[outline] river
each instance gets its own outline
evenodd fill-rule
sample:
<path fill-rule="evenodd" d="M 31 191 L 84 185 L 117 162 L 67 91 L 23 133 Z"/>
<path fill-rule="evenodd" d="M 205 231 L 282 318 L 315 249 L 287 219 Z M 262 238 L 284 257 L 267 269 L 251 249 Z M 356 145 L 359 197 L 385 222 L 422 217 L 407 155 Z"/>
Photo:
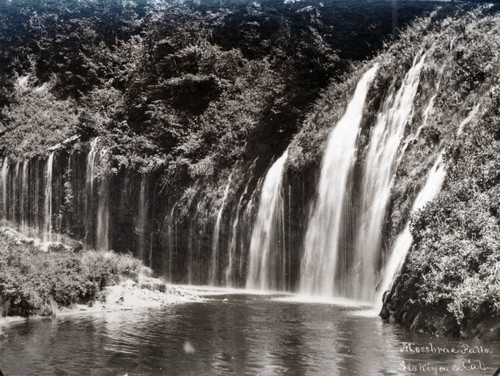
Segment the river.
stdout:
<path fill-rule="evenodd" d="M 48 319 L 34 319 L 4 327 L 0 339 L 1 356 L 0 367 L 5 376 L 52 375 L 230 375 L 361 375 L 365 376 L 388 375 L 492 375 L 500 364 L 500 343 L 482 343 L 478 341 L 459 341 L 412 333 L 401 327 L 383 322 L 366 308 L 343 302 L 305 302 L 294 295 L 254 295 L 237 290 L 215 289 L 204 293 L 205 301 L 201 303 L 186 303 L 162 308 L 77 315 Z M 457 354 L 446 353 L 455 349 Z"/>

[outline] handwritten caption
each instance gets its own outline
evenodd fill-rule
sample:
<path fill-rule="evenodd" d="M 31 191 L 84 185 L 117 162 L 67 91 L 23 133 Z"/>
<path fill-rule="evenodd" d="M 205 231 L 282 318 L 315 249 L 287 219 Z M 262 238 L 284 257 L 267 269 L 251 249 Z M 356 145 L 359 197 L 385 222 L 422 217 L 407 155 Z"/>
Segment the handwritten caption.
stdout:
<path fill-rule="evenodd" d="M 482 360 L 475 358 L 479 356 L 489 355 L 493 354 L 493 350 L 489 347 L 464 344 L 456 347 L 438 346 L 432 343 L 422 346 L 409 342 L 403 342 L 400 351 L 401 353 L 422 354 L 442 354 L 463 356 L 463 359 L 449 366 L 445 365 L 435 365 L 428 361 L 416 361 L 412 362 L 407 360 L 401 360 L 399 364 L 399 371 L 410 373 L 422 373 L 438 375 L 439 373 L 460 372 L 468 375 L 472 372 L 479 372 L 486 371 L 490 369 Z"/>

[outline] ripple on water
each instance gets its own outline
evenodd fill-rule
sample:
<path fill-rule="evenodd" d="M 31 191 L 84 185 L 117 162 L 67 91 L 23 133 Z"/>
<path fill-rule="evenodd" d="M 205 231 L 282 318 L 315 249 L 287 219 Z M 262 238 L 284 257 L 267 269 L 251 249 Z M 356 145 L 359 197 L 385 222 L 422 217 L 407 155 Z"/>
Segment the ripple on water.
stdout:
<path fill-rule="evenodd" d="M 5 375 L 125 375 L 159 375 L 182 374 L 211 375 L 255 374 L 340 375 L 398 375 L 401 362 L 426 363 L 442 366 L 461 365 L 465 356 L 437 356 L 433 354 L 413 354 L 399 351 L 403 342 L 413 342 L 424 346 L 431 341 L 442 346 L 459 345 L 463 342 L 433 338 L 409 332 L 398 326 L 385 324 L 377 317 L 366 315 L 367 310 L 351 305 L 304 303 L 284 296 L 236 294 L 232 290 L 229 295 L 220 295 L 204 302 L 169 306 L 161 309 L 149 309 L 43 320 L 35 320 L 4 328 L 7 336 L 0 339 L 2 354 L 0 366 Z M 482 373 L 458 373 L 464 376 L 491 376 L 494 371 L 493 366 L 500 363 L 500 344 L 490 344 L 494 351 L 492 356 L 475 356 L 490 368 Z"/>

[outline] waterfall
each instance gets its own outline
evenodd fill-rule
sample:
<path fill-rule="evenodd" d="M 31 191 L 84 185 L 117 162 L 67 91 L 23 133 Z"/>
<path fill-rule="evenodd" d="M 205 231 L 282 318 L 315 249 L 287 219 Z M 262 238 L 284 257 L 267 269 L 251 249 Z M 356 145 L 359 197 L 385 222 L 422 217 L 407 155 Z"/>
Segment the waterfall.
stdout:
<path fill-rule="evenodd" d="M 388 98 L 379 114 L 376 125 L 372 130 L 364 167 L 361 197 L 361 222 L 358 226 L 355 244 L 353 269 L 349 271 L 346 291 L 341 292 L 345 296 L 359 300 L 373 302 L 375 298 L 375 287 L 377 282 L 381 259 L 381 243 L 382 233 L 390 191 L 394 181 L 396 168 L 396 158 L 404 133 L 405 127 L 412 113 L 414 100 L 420 80 L 420 73 L 424 65 L 425 53 L 419 59 L 415 58 L 412 67 L 407 73 L 399 90 Z"/>
<path fill-rule="evenodd" d="M 386 265 L 383 272 L 383 279 L 379 287 L 376 301 L 379 309 L 380 309 L 383 302 L 383 294 L 391 288 L 404 262 L 412 244 L 413 240 L 410 230 L 410 222 L 408 221 L 405 226 L 404 230 L 397 237 L 392 248 L 389 260 Z M 446 176 L 445 167 L 443 161 L 443 151 L 441 151 L 438 156 L 433 166 L 429 172 L 425 184 L 417 196 L 413 204 L 411 215 L 424 207 L 428 202 L 432 201 L 439 192 Z M 478 104 L 470 111 L 468 115 L 459 125 L 456 133 L 457 137 L 461 135 L 465 126 L 475 117 L 479 109 L 480 105 Z"/>
<path fill-rule="evenodd" d="M 70 172 L 74 158 L 71 153 L 62 153 L 60 158 L 56 147 L 51 148 L 48 157 L 45 161 L 36 159 L 18 160 L 14 165 L 6 156 L 3 162 L 1 177 L 2 201 L 3 218 L 27 236 L 32 236 L 42 243 L 45 250 L 52 241 L 61 241 L 63 231 L 74 236 L 87 239 L 87 246 L 95 247 L 102 250 L 110 249 L 109 238 L 109 225 L 110 221 L 109 206 L 109 184 L 107 175 L 103 173 L 97 173 L 98 163 L 103 161 L 107 155 L 106 149 L 98 152 L 96 138 L 92 143 L 87 159 L 87 170 L 84 176 L 74 175 Z M 77 221 L 72 222 L 80 213 L 79 203 L 84 204 L 85 212 L 83 228 L 79 228 L 81 224 Z M 80 196 L 78 189 L 80 186 L 79 180 L 86 185 Z M 99 174 L 98 183 L 98 190 L 93 187 Z M 62 167 L 59 161 L 67 161 L 67 165 Z M 98 205 L 92 205 L 95 197 Z M 83 196 L 83 203 L 79 200 Z"/>
<path fill-rule="evenodd" d="M 97 177 L 96 169 L 101 162 L 106 158 L 108 150 L 104 149 L 99 150 L 98 145 L 99 140 L 97 137 L 92 141 L 90 150 L 87 156 L 86 174 L 85 181 L 86 192 L 85 199 L 85 217 L 86 245 L 89 247 L 94 247 L 99 250 L 106 251 L 110 250 L 109 237 L 109 183 L 107 173 L 102 171 L 99 173 L 99 177 L 97 191 L 97 217 L 94 222 L 95 209 L 94 202 L 95 181 Z"/>
<path fill-rule="evenodd" d="M 474 118 L 478 111 L 480 106 L 478 103 L 469 113 L 467 117 L 460 123 L 458 128 L 457 131 L 457 137 L 461 135 L 465 126 L 466 125 Z"/>
<path fill-rule="evenodd" d="M 138 258 L 145 261 L 146 239 L 147 223 L 148 217 L 147 212 L 148 212 L 147 208 L 146 187 L 147 179 L 146 174 L 142 174 L 140 187 L 138 209 L 138 215 L 137 220 L 136 231 L 138 235 Z"/>
<path fill-rule="evenodd" d="M 211 268 L 209 278 L 209 284 L 214 286 L 218 284 L 218 277 L 219 255 L 219 246 L 220 231 L 222 216 L 226 203 L 228 195 L 231 182 L 232 176 L 230 175 L 226 186 L 224 191 L 223 200 L 220 208 L 218 212 L 214 229 L 213 234 L 212 245 Z"/>
<path fill-rule="evenodd" d="M 34 193 L 33 217 L 33 236 L 39 239 L 40 235 L 40 195 L 40 185 L 41 187 L 39 174 L 40 166 L 40 161 L 36 160 L 33 167 L 33 174 L 30 176 L 33 176 L 35 180 L 34 187 L 35 192 Z"/>
<path fill-rule="evenodd" d="M 354 162 L 356 145 L 366 97 L 371 83 L 375 76 L 378 68 L 377 64 L 364 74 L 357 86 L 354 94 L 343 116 L 338 122 L 330 134 L 322 162 L 319 184 L 314 208 L 307 228 L 304 245 L 304 253 L 301 264 L 300 287 L 301 293 L 308 294 L 331 296 L 334 292 L 335 286 L 335 274 L 339 247 L 339 240 L 343 208 L 348 177 Z"/>
<path fill-rule="evenodd" d="M 283 256 L 286 254 L 285 244 L 283 244 L 282 228 L 283 216 L 283 197 L 282 188 L 283 172 L 288 153 L 287 149 L 280 158 L 276 160 L 269 170 L 264 180 L 259 205 L 256 221 L 253 227 L 250 246 L 249 257 L 249 267 L 246 284 L 246 288 L 269 290 L 286 289 L 286 277 L 282 271 L 283 265 L 281 265 Z"/>
<path fill-rule="evenodd" d="M 202 201 L 199 201 L 196 207 L 196 210 L 193 216 L 190 220 L 188 226 L 188 247 L 187 254 L 188 252 L 187 270 L 188 284 L 200 283 L 204 277 L 201 272 L 200 247 L 199 248 L 200 233 L 197 227 L 197 216 L 201 213 L 201 209 Z M 211 279 L 214 265 L 212 263 L 212 267 L 209 271 L 209 282 Z M 195 189 L 198 191 L 199 187 Z"/>
<path fill-rule="evenodd" d="M 432 96 L 423 113 L 423 120 L 421 124 L 417 130 L 414 135 L 407 137 L 403 144 L 397 161 L 395 166 L 399 166 L 400 163 L 409 145 L 413 142 L 418 139 L 423 129 L 427 126 L 429 118 L 433 110 L 434 106 L 434 102 L 437 94 Z"/>
<path fill-rule="evenodd" d="M 109 196 L 108 177 L 106 173 L 102 173 L 100 179 L 98 189 L 98 200 L 97 223 L 97 249 L 103 251 L 107 251 L 110 249 L 109 240 Z M 100 161 L 104 159 L 107 153 L 108 152 L 104 149 L 99 152 L 99 159 Z"/>
<path fill-rule="evenodd" d="M 238 229 L 239 225 L 241 208 L 243 199 L 246 195 L 248 190 L 248 184 L 247 184 L 244 191 L 239 200 L 237 206 L 235 218 L 232 224 L 231 230 L 231 236 L 229 244 L 228 251 L 229 258 L 227 267 L 225 271 L 225 280 L 226 286 L 232 287 L 236 283 L 235 279 L 236 271 L 234 270 L 236 263 L 236 255 L 237 245 Z"/>
<path fill-rule="evenodd" d="M 22 170 L 22 183 L 21 200 L 20 209 L 21 231 L 26 234 L 28 234 L 28 215 L 29 211 L 28 200 L 29 200 L 28 193 L 29 184 L 28 177 L 28 168 L 29 164 L 28 160 L 24 160 Z"/>
<path fill-rule="evenodd" d="M 176 250 L 177 246 L 176 241 L 177 240 L 176 235 L 175 212 L 177 204 L 174 204 L 169 214 L 165 218 L 166 222 L 165 226 L 167 231 L 167 239 L 168 245 L 167 249 L 168 253 L 168 258 L 165 259 L 168 260 L 168 264 L 164 268 L 164 270 L 167 274 L 167 278 L 169 282 L 173 282 L 174 268 L 173 262 L 176 255 Z"/>
<path fill-rule="evenodd" d="M 237 266 L 237 272 L 240 277 L 244 275 L 247 258 L 244 252 L 248 247 L 251 240 L 251 231 L 246 231 L 252 227 L 252 222 L 255 205 L 255 200 L 257 189 L 254 189 L 246 206 L 243 212 L 241 224 L 242 231 L 240 237 L 239 245 L 240 253 L 239 258 L 239 262 Z M 261 186 L 262 178 L 260 178 L 255 186 L 257 187 Z"/>
<path fill-rule="evenodd" d="M 8 157 L 5 157 L 4 162 L 3 160 L 2 175 L 2 190 L 3 212 L 3 216 L 5 220 L 7 220 L 8 206 L 8 182 L 9 164 Z"/>
<path fill-rule="evenodd" d="M 54 151 L 52 151 L 47 161 L 46 168 L 45 194 L 44 215 L 43 243 L 52 242 L 52 186 Z"/>
<path fill-rule="evenodd" d="M 95 175 L 95 164 L 96 156 L 98 155 L 98 151 L 97 144 L 99 139 L 95 138 L 91 143 L 91 147 L 87 157 L 86 181 L 89 186 L 90 193 L 92 196 L 94 183 Z"/>
<path fill-rule="evenodd" d="M 388 261 L 383 272 L 383 279 L 378 291 L 378 295 L 376 301 L 380 309 L 384 293 L 390 289 L 401 267 L 412 244 L 413 238 L 410 232 L 410 222 L 408 221 L 403 231 L 398 236 L 395 241 Z M 446 174 L 441 152 L 429 173 L 423 187 L 415 199 L 412 209 L 412 214 L 424 207 L 425 204 L 433 200 L 440 190 Z"/>
<path fill-rule="evenodd" d="M 95 162 L 98 151 L 97 145 L 98 141 L 97 136 L 91 143 L 91 147 L 89 152 L 87 156 L 86 173 L 85 186 L 85 231 L 86 247 L 93 247 L 94 245 L 93 238 L 89 239 L 89 237 L 93 235 L 94 231 L 93 210 L 94 185 L 95 175 Z"/>
<path fill-rule="evenodd" d="M 16 163 L 14 176 L 12 180 L 12 209 L 11 220 L 14 225 L 18 224 L 17 223 L 16 212 L 16 207 L 18 203 L 18 186 L 18 181 L 19 175 L 20 163 L 18 160 Z"/>

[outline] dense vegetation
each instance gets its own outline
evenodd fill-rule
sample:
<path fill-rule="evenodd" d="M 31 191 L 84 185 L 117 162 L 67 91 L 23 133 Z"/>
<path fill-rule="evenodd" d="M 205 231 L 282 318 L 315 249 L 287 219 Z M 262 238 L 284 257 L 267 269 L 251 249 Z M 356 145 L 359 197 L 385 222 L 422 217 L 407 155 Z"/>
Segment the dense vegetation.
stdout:
<path fill-rule="evenodd" d="M 395 71 L 394 61 L 401 61 L 409 51 L 408 45 L 410 41 L 428 54 L 427 70 L 423 81 L 419 107 L 425 110 L 426 104 L 433 100 L 433 108 L 426 124 L 422 116 L 416 116 L 413 123 L 418 126 L 425 123 L 419 136 L 410 143 L 398 172 L 396 183 L 393 189 L 391 216 L 387 226 L 388 239 L 394 239 L 409 216 L 412 201 L 425 180 L 425 172 L 441 150 L 445 150 L 446 177 L 441 191 L 437 198 L 411 217 L 411 230 L 414 242 L 401 275 L 386 303 L 385 317 L 391 317 L 415 330 L 467 336 L 498 336 L 498 331 L 487 332 L 500 315 L 500 278 L 498 266 L 500 262 L 500 216 L 498 212 L 500 173 L 500 135 L 499 100 L 500 78 L 498 68 L 500 61 L 499 15 L 485 9 L 457 18 L 450 18 L 436 24 L 420 24 L 411 29 L 390 51 L 388 71 Z"/>
<path fill-rule="evenodd" d="M 39 247 L 22 240 L 2 233 L 0 237 L 0 316 L 7 316 L 17 315 L 26 317 L 35 314 L 45 316 L 57 314 L 58 307 L 69 307 L 75 304 L 92 304 L 96 301 L 104 299 L 104 291 L 107 286 L 115 285 L 123 278 L 129 278 L 137 281 L 140 270 L 144 267 L 140 261 L 129 255 L 119 255 L 115 253 L 102 253 L 94 251 L 74 252 L 64 249 L 60 252 L 41 252 Z"/>
<path fill-rule="evenodd" d="M 351 63 L 371 56 L 394 31 L 390 2 L 353 7 L 357 2 L 341 1 L 325 5 L 320 2 L 269 2 L 245 4 L 235 1 L 224 4 L 187 2 L 103 2 L 97 6 L 92 2 L 77 2 L 63 6 L 56 2 L 42 3 L 17 1 L 1 4 L 0 74 L 3 83 L 0 98 L 1 152 L 22 158 L 46 153 L 47 147 L 75 133 L 87 136 L 100 135 L 114 157 L 112 164 L 118 168 L 139 168 L 164 171 L 167 186 L 185 185 L 200 178 L 209 179 L 233 166 L 236 160 L 252 161 L 257 154 L 265 161 L 284 148 L 301 123 L 308 108 L 328 82 L 339 77 L 349 68 Z M 402 3 L 398 16 L 400 25 L 433 6 Z M 357 18 L 355 25 L 351 21 L 354 13 Z"/>

